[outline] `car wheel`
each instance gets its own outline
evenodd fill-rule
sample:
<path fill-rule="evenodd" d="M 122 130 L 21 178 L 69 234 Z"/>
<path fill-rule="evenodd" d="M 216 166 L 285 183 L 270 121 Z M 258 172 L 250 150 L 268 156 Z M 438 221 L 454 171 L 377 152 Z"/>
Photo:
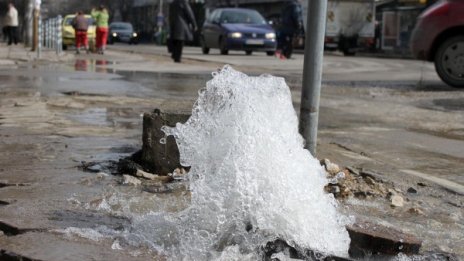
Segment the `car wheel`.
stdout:
<path fill-rule="evenodd" d="M 62 50 L 67 50 L 67 45 L 62 44 L 64 45 L 62 45 Z"/>
<path fill-rule="evenodd" d="M 342 50 L 342 51 L 345 57 L 346 56 L 355 56 L 356 52 L 352 51 L 349 50 L 349 49 L 346 49 Z"/>
<path fill-rule="evenodd" d="M 225 41 L 224 41 L 222 37 L 219 41 L 220 53 L 223 55 L 228 55 L 228 50 L 227 50 Z"/>
<path fill-rule="evenodd" d="M 275 51 L 268 51 L 265 53 L 269 56 L 274 56 L 275 55 Z"/>
<path fill-rule="evenodd" d="M 245 51 L 246 53 L 246 55 L 252 55 L 252 51 Z"/>
<path fill-rule="evenodd" d="M 451 38 L 450 38 L 440 45 L 436 53 L 435 58 L 435 67 L 438 74 L 441 79 L 447 84 L 454 87 L 460 88 L 464 88 L 464 36 L 456 36 Z"/>
<path fill-rule="evenodd" d="M 210 48 L 207 47 L 205 41 L 203 37 L 201 39 L 201 43 L 202 53 L 205 54 L 209 54 Z"/>

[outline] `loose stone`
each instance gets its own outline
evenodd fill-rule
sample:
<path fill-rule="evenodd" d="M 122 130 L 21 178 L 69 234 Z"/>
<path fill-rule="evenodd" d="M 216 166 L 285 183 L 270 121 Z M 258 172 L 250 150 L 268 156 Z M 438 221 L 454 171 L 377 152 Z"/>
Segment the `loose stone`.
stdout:
<path fill-rule="evenodd" d="M 128 175 L 123 175 L 123 181 L 122 183 L 126 185 L 132 185 L 137 186 L 141 184 L 141 182 L 138 178 Z"/>
<path fill-rule="evenodd" d="M 402 197 L 398 195 L 393 195 L 391 198 L 391 206 L 394 207 L 403 207 L 404 205 L 404 201 L 403 197 Z"/>

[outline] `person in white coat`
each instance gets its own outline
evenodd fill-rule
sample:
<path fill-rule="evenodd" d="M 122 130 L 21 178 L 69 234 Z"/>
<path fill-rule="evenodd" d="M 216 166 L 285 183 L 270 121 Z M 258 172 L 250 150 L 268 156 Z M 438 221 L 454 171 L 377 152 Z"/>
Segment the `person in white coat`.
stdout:
<path fill-rule="evenodd" d="M 9 9 L 6 15 L 5 24 L 7 26 L 8 36 L 8 45 L 10 45 L 13 43 L 16 45 L 18 42 L 17 30 L 18 26 L 18 13 L 16 9 L 13 4 L 14 3 L 9 3 Z"/>

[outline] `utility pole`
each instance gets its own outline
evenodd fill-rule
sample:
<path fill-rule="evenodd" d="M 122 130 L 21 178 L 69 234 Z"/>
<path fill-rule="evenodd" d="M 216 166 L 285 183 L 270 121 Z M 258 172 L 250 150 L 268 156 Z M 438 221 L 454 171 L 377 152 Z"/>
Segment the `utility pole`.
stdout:
<path fill-rule="evenodd" d="M 37 49 L 39 38 L 39 34 L 38 36 L 39 30 L 39 24 L 40 10 L 41 0 L 34 0 L 33 17 L 33 24 L 32 22 L 33 27 L 32 34 L 33 34 L 32 41 L 32 51 L 34 51 Z"/>
<path fill-rule="evenodd" d="M 305 146 L 311 153 L 314 157 L 316 155 L 317 135 L 318 125 L 319 107 L 323 62 L 324 40 L 326 25 L 327 0 L 308 0 L 308 5 L 305 49 L 303 75 L 303 82 L 301 98 L 300 119 L 299 127 L 302 135 L 306 142 Z"/>
<path fill-rule="evenodd" d="M 23 35 L 24 33 L 24 42 L 27 47 L 31 47 L 33 44 L 32 45 L 33 39 L 33 12 L 34 0 L 28 0 L 26 5 L 25 16 L 25 21 Z"/>

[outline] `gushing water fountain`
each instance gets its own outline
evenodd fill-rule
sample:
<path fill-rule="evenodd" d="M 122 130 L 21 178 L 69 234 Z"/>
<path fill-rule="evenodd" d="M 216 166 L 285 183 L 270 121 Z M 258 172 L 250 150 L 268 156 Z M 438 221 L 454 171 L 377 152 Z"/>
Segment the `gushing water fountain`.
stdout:
<path fill-rule="evenodd" d="M 350 240 L 345 227 L 347 219 L 338 213 L 336 200 L 322 189 L 328 182 L 318 161 L 303 147 L 303 140 L 298 131 L 298 120 L 292 104 L 290 91 L 283 78 L 266 75 L 251 77 L 226 66 L 213 75 L 213 79 L 200 92 L 188 121 L 173 128 L 163 127 L 165 134 L 174 136 L 178 144 L 182 165 L 191 167 L 188 177 L 191 200 L 189 207 L 179 213 L 156 215 L 158 225 L 163 226 L 163 231 L 156 229 L 155 234 L 164 233 L 162 249 L 175 259 L 194 260 L 257 260 L 260 247 L 277 238 L 282 238 L 293 246 L 341 256 L 347 256 Z"/>

